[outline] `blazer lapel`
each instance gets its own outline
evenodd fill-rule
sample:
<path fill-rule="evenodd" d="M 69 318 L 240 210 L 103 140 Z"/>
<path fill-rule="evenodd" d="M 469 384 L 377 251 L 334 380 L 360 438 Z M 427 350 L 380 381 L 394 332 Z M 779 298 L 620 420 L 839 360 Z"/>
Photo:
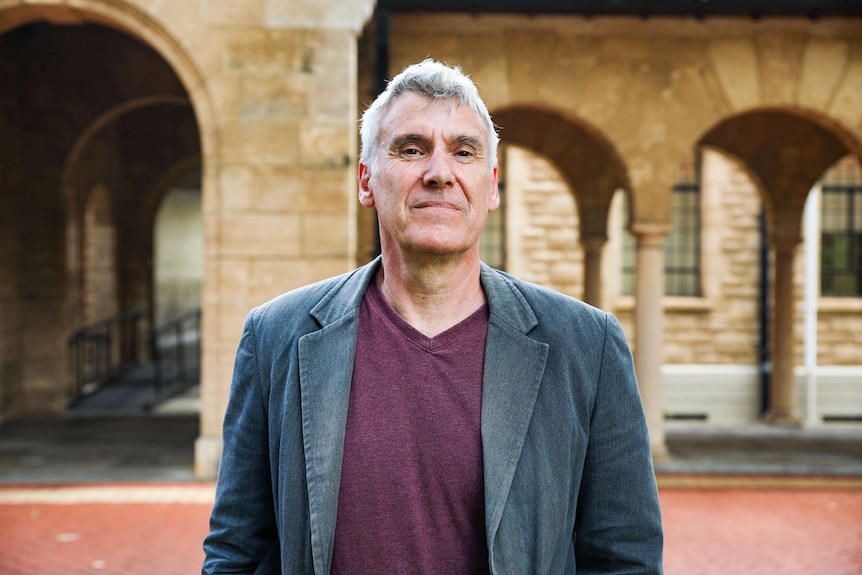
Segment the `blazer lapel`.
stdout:
<path fill-rule="evenodd" d="M 341 473 L 345 429 L 358 329 L 358 307 L 368 282 L 378 267 L 376 263 L 362 268 L 330 292 L 311 312 L 323 328 L 300 338 L 298 350 L 300 379 L 303 443 L 305 455 L 312 551 L 315 573 L 329 575 L 334 540 L 336 512 Z"/>
<path fill-rule="evenodd" d="M 489 302 L 490 318 L 486 345 L 482 403 L 482 433 L 485 479 L 485 497 L 486 523 L 489 551 L 493 556 L 494 541 L 522 451 L 546 364 L 548 346 L 525 335 L 539 322 L 517 288 L 496 271 L 483 268 L 482 281 Z"/>

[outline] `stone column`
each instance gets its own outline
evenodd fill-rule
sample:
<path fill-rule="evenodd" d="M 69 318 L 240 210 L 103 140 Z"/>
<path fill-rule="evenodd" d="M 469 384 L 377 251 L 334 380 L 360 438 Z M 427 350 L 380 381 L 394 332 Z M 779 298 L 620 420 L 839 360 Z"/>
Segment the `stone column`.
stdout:
<path fill-rule="evenodd" d="M 764 419 L 767 423 L 791 425 L 801 425 L 801 420 L 798 410 L 798 396 L 794 370 L 794 296 L 793 273 L 796 246 L 799 241 L 785 240 L 772 240 L 774 258 L 772 356 L 772 376 L 770 382 L 770 407 Z"/>
<path fill-rule="evenodd" d="M 358 95 L 357 90 L 357 36 L 373 10 L 373 1 L 335 1 L 307 10 L 303 2 L 249 2 L 266 13 L 258 25 L 232 26 L 230 13 L 214 9 L 224 3 L 207 3 L 214 11 L 208 16 L 223 24 L 209 42 L 215 67 L 206 81 L 218 106 L 213 121 L 219 136 L 219 146 L 204 161 L 203 188 L 203 215 L 205 246 L 202 316 L 201 429 L 195 445 L 195 474 L 202 479 L 216 478 L 222 446 L 222 426 L 232 378 L 233 360 L 247 313 L 254 307 L 292 289 L 354 268 L 356 261 L 356 164 Z"/>
<path fill-rule="evenodd" d="M 587 237 L 581 236 L 580 241 L 584 250 L 584 291 L 583 298 L 585 302 L 598 308 L 602 308 L 602 255 L 604 246 L 607 238 L 603 236 L 595 236 Z"/>
<path fill-rule="evenodd" d="M 635 366 L 648 426 L 653 458 L 658 460 L 668 458 L 664 427 L 664 400 L 661 368 L 663 360 L 663 326 L 664 262 L 663 243 L 670 226 L 662 224 L 636 223 L 631 226 L 631 231 L 637 238 L 634 318 L 635 330 Z"/>

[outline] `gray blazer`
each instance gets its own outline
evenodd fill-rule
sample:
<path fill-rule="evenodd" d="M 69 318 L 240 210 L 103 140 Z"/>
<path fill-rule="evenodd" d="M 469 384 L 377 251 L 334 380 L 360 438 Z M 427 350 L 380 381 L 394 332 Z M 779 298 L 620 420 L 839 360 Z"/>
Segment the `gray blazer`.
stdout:
<path fill-rule="evenodd" d="M 487 542 L 491 573 L 516 575 L 594 573 L 659 574 L 662 570 L 662 525 L 647 430 L 628 345 L 617 321 L 611 315 L 556 292 L 519 280 L 483 265 L 481 276 L 490 311 L 483 381 L 481 427 L 483 445 Z M 268 573 L 329 575 L 332 554 L 345 425 L 357 333 L 359 304 L 380 263 L 379 259 L 348 274 L 290 292 L 250 312 L 237 353 L 223 435 L 224 445 L 203 573 Z"/>

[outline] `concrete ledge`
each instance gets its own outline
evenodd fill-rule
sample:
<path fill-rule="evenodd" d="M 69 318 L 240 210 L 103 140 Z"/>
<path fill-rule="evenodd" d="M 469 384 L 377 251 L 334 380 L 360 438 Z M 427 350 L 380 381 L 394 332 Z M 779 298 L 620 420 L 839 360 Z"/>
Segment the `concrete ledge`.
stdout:
<path fill-rule="evenodd" d="M 203 480 L 214 480 L 217 478 L 218 470 L 222 448 L 222 442 L 220 437 L 206 436 L 199 436 L 195 442 L 195 454 L 194 473 L 197 478 Z"/>

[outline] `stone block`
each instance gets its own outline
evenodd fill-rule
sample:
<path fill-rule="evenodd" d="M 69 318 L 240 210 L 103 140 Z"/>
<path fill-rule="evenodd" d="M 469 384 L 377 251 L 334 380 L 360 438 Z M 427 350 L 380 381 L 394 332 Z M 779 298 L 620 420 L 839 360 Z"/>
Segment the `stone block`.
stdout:
<path fill-rule="evenodd" d="M 340 258 L 346 258 L 350 248 L 348 244 L 351 222 L 346 218 L 346 214 L 306 214 L 302 219 L 302 252 L 306 257 Z"/>
<path fill-rule="evenodd" d="M 757 41 L 757 48 L 759 55 L 759 66 L 762 104 L 782 103 L 786 104 L 795 103 L 802 65 L 805 41 L 796 35 L 780 34 L 766 34 L 759 37 Z"/>
<path fill-rule="evenodd" d="M 199 0 L 201 15 L 206 23 L 221 26 L 248 26 L 261 25 L 264 19 L 265 11 L 265 0 L 245 0 L 241 1 L 231 0 Z"/>
<path fill-rule="evenodd" d="M 270 214 L 250 213 L 239 215 L 229 215 L 222 218 L 219 234 L 220 238 L 219 251 L 222 255 L 271 257 L 276 256 L 285 256 L 290 257 L 299 255 L 301 251 L 301 237 L 300 216 L 293 214 Z"/>
<path fill-rule="evenodd" d="M 345 273 L 349 267 L 344 258 L 309 258 L 307 259 L 263 259 L 257 260 L 253 263 L 251 272 L 253 280 L 250 298 L 256 301 L 266 301 L 288 291 L 326 278 Z"/>
<path fill-rule="evenodd" d="M 303 166 L 312 167 L 346 167 L 350 165 L 354 154 L 355 129 L 345 124 L 339 124 L 317 121 L 308 121 L 302 123 L 299 134 L 300 144 L 300 161 Z"/>
<path fill-rule="evenodd" d="M 225 124 L 222 128 L 222 153 L 224 160 L 229 163 L 296 164 L 299 160 L 299 124 L 284 121 L 274 122 L 257 121 L 253 122 L 241 122 L 237 121 Z"/>
<path fill-rule="evenodd" d="M 251 190 L 251 204 L 256 211 L 291 213 L 323 212 L 342 211 L 346 214 L 348 210 L 348 199 L 345 193 L 345 183 L 350 181 L 343 170 L 299 170 L 273 167 L 259 169 L 254 178 Z"/>
<path fill-rule="evenodd" d="M 251 273 L 252 262 L 248 258 L 236 257 L 224 257 L 212 263 L 216 280 L 213 284 L 214 298 L 211 303 L 229 301 L 247 301 L 250 295 Z"/>
<path fill-rule="evenodd" d="M 249 210 L 253 207 L 252 197 L 254 193 L 256 182 L 254 169 L 249 164 L 226 164 L 220 172 L 219 191 L 221 209 L 227 212 L 240 212 Z"/>
<path fill-rule="evenodd" d="M 842 78 L 848 59 L 848 46 L 846 41 L 826 39 L 809 39 L 807 43 L 802 66 L 798 100 L 801 105 L 811 108 L 820 109 L 826 108 L 832 95 Z"/>
<path fill-rule="evenodd" d="M 761 96 L 758 72 L 758 61 L 755 44 L 749 39 L 743 38 L 736 39 L 726 38 L 719 38 L 711 42 L 708 53 L 709 60 L 723 90 L 724 94 L 733 110 L 742 110 L 759 105 Z"/>
<path fill-rule="evenodd" d="M 242 121 L 251 121 L 288 120 L 292 118 L 304 117 L 308 114 L 309 78 L 304 74 L 295 73 L 291 74 L 247 74 L 243 76 L 240 83 L 239 104 L 239 113 Z"/>
<path fill-rule="evenodd" d="M 321 2 L 317 0 L 267 0 L 266 5 L 265 18 L 266 26 L 294 28 L 319 28 L 345 30 L 355 33 L 359 31 L 365 22 L 371 17 L 374 6 L 373 0 L 353 0 L 349 2 Z"/>

